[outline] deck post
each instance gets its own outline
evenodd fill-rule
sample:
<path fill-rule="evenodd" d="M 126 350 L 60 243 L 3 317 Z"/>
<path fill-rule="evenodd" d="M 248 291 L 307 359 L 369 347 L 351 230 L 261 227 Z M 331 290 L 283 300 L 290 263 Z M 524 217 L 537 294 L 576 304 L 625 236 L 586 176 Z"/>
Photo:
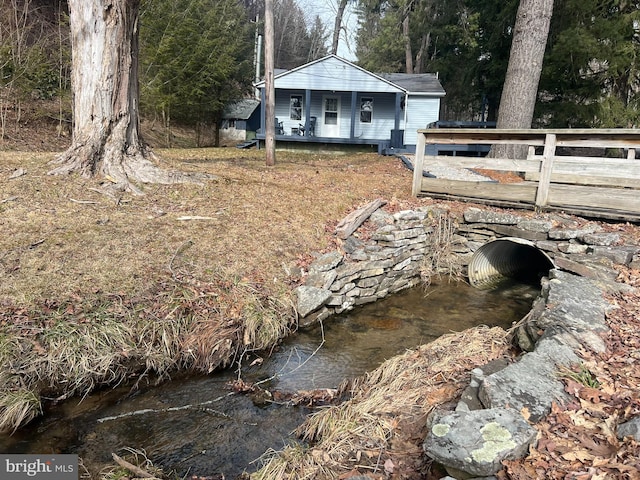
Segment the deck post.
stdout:
<path fill-rule="evenodd" d="M 426 133 L 422 131 L 418 131 L 417 137 L 416 154 L 414 165 L 412 191 L 412 195 L 416 197 L 420 194 L 422 186 L 422 181 L 424 166 L 424 161 L 426 142 Z"/>
<path fill-rule="evenodd" d="M 538 210 L 547 205 L 548 201 L 551 177 L 555 156 L 556 144 L 556 135 L 551 133 L 545 134 L 545 142 L 540 171 L 540 176 L 537 189 L 535 203 L 535 209 Z"/>

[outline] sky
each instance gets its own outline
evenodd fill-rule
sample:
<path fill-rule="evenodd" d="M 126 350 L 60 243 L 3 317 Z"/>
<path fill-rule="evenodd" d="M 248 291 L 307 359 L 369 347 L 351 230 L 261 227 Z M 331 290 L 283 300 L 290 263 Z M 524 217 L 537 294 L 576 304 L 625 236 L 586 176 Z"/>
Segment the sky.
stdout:
<path fill-rule="evenodd" d="M 332 40 L 337 8 L 337 0 L 296 0 L 301 9 L 307 14 L 307 20 L 310 25 L 317 14 L 326 26 L 326 30 L 329 35 L 328 46 L 330 49 Z M 345 11 L 343 18 L 343 25 L 346 26 L 347 34 L 343 31 L 338 46 L 337 55 L 351 61 L 357 60 L 355 53 L 355 34 L 357 26 L 357 16 L 349 2 Z"/>

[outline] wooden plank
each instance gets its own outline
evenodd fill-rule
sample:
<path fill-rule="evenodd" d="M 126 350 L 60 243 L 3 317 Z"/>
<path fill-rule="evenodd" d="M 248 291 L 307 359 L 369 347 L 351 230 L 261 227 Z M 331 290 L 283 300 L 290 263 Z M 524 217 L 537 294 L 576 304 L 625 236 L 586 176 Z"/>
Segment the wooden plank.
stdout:
<path fill-rule="evenodd" d="M 635 162 L 626 158 L 608 157 L 577 156 L 576 156 L 556 155 L 555 164 L 570 164 L 603 165 L 615 167 L 622 165 L 636 165 L 640 166 L 640 162 Z M 536 158 L 541 158 L 541 154 L 540 156 L 533 156 Z"/>
<path fill-rule="evenodd" d="M 417 139 L 416 154 L 414 165 L 413 179 L 412 186 L 412 196 L 418 196 L 420 192 L 422 178 L 423 174 L 425 151 L 426 139 L 424 134 L 418 133 Z"/>
<path fill-rule="evenodd" d="M 538 186 L 535 203 L 536 208 L 544 207 L 547 203 L 549 191 L 550 179 L 554 163 L 556 146 L 556 134 L 548 133 L 545 138 L 545 144 L 540 171 L 540 178 L 538 182 Z"/>
<path fill-rule="evenodd" d="M 475 144 L 479 145 L 506 144 L 523 144 L 539 146 L 544 146 L 544 135 L 528 135 L 524 134 L 520 135 L 482 135 L 482 130 L 477 133 L 468 132 L 464 135 L 442 133 L 437 130 L 426 132 L 426 144 L 433 144 L 447 145 L 456 144 Z"/>
<path fill-rule="evenodd" d="M 636 129 L 526 129 L 522 130 L 500 129 L 448 129 L 422 129 L 417 132 L 427 134 L 427 143 L 456 144 L 464 143 L 479 144 L 491 144 L 495 143 L 508 144 L 525 144 L 543 146 L 545 134 L 555 134 L 557 146 L 576 147 L 623 148 L 640 148 L 640 131 Z"/>
<path fill-rule="evenodd" d="M 633 177 L 640 178 L 640 162 L 632 162 L 637 164 L 635 165 L 628 162 L 610 163 L 605 165 L 591 164 L 583 164 L 565 163 L 560 161 L 554 165 L 553 173 L 574 174 L 578 175 L 580 174 L 600 176 L 611 177 Z"/>
<path fill-rule="evenodd" d="M 638 178 L 631 178 L 611 177 L 576 174 L 572 174 L 552 173 L 551 178 L 551 183 L 558 183 L 582 185 L 613 187 L 626 188 L 640 188 L 640 182 Z M 540 173 L 530 172 L 532 173 L 525 173 L 525 181 L 538 181 L 540 177 Z"/>
<path fill-rule="evenodd" d="M 451 167 L 473 169 L 485 169 L 503 171 L 528 172 L 539 172 L 540 168 L 540 159 L 530 160 L 504 159 L 484 157 L 450 156 L 439 156 L 425 155 L 423 170 L 429 171 L 429 167 Z"/>
<path fill-rule="evenodd" d="M 465 131 L 479 131 L 477 130 L 492 132 L 517 133 L 527 132 L 542 133 L 543 135 L 547 133 L 555 133 L 553 134 L 564 133 L 579 135 L 640 135 L 639 129 L 630 128 L 626 129 L 622 128 L 581 128 L 537 129 L 517 129 L 473 128 L 426 128 L 417 130 L 422 132 L 427 131 L 448 131 L 452 132 Z"/>
<path fill-rule="evenodd" d="M 551 184 L 549 195 L 549 204 L 558 207 L 581 207 L 595 209 L 605 209 L 640 214 L 640 196 L 636 190 L 628 189 L 604 188 L 576 185 Z"/>
<path fill-rule="evenodd" d="M 468 198 L 490 199 L 514 202 L 524 202 L 533 205 L 535 201 L 536 189 L 536 184 L 523 182 L 523 183 L 504 184 L 489 182 L 476 182 L 431 178 L 423 178 L 421 184 L 421 193 L 427 195 L 431 193 L 435 193 L 451 195 L 456 195 Z"/>

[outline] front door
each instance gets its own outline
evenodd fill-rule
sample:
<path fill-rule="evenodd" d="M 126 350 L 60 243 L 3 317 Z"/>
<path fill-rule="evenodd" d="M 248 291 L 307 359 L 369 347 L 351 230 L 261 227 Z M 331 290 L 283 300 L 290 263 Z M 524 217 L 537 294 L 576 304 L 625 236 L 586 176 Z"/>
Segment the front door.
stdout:
<path fill-rule="evenodd" d="M 340 137 L 340 97 L 334 96 L 324 96 L 323 101 L 322 130 L 319 136 L 328 137 Z"/>

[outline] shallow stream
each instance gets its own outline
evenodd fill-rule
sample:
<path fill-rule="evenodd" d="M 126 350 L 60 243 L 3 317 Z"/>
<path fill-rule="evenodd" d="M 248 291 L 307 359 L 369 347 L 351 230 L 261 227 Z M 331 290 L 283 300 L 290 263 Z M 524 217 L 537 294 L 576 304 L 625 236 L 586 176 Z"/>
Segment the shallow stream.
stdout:
<path fill-rule="evenodd" d="M 130 388 L 121 387 L 96 393 L 79 402 L 71 400 L 48 411 L 45 416 L 11 436 L 0 436 L 0 453 L 77 453 L 93 473 L 111 462 L 111 452 L 126 456 L 126 447 L 144 451 L 147 457 L 166 472 L 173 470 L 180 476 L 224 474 L 230 480 L 244 471 L 252 472 L 260 466 L 258 459 L 267 449 L 278 449 L 295 440 L 291 434 L 309 412 L 306 408 L 256 403 L 248 396 L 231 393 L 226 383 L 238 377 L 235 370 L 208 375 L 179 378 L 156 387 L 144 387 L 131 394 Z M 480 291 L 461 282 L 431 284 L 428 289 L 417 287 L 324 321 L 323 327 L 297 333 L 288 339 L 261 363 L 251 356 L 242 370 L 243 381 L 253 382 L 274 378 L 261 386 L 271 390 L 290 391 L 337 387 L 344 379 L 356 377 L 374 369 L 387 359 L 452 331 L 459 331 L 481 324 L 508 328 L 528 312 L 540 288 L 519 284 L 508 285 L 492 291 Z"/>

